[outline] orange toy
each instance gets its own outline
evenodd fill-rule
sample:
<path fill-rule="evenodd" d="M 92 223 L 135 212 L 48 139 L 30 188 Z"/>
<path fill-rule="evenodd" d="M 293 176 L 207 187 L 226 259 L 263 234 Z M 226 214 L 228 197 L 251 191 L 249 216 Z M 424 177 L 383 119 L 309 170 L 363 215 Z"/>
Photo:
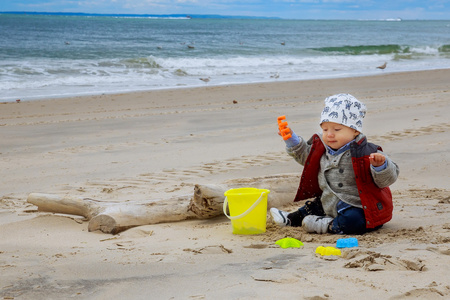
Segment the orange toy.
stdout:
<path fill-rule="evenodd" d="M 280 116 L 277 118 L 279 130 L 284 141 L 292 137 L 290 127 L 289 129 L 288 124 L 286 120 L 285 122 L 286 116 L 282 115 L 284 116 Z"/>

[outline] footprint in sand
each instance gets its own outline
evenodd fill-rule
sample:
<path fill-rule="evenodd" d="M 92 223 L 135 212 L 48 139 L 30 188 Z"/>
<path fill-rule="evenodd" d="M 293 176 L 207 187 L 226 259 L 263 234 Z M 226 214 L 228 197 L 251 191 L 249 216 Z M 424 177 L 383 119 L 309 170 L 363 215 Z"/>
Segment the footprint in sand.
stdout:
<path fill-rule="evenodd" d="M 195 254 L 229 254 L 233 252 L 231 249 L 226 248 L 222 245 L 210 245 L 212 246 L 208 246 L 196 249 L 192 249 L 188 248 L 182 250 L 184 251 L 192 252 Z"/>
<path fill-rule="evenodd" d="M 396 140 L 420 136 L 427 135 L 435 133 L 442 133 L 447 132 L 450 128 L 450 123 L 440 123 L 427 126 L 414 129 L 405 129 L 402 131 L 392 131 L 385 135 L 379 136 L 374 136 L 370 139 L 374 140 Z"/>
<path fill-rule="evenodd" d="M 377 271 L 391 270 L 405 271 L 403 270 L 412 271 L 424 271 L 425 265 L 422 260 L 418 259 L 409 260 L 382 254 L 376 252 L 356 249 L 355 250 L 351 250 L 344 254 L 343 258 L 351 260 L 343 266 L 346 268 L 361 268 L 367 271 Z"/>
<path fill-rule="evenodd" d="M 397 296 L 391 297 L 390 300 L 401 299 L 444 299 L 447 294 L 441 291 L 434 287 L 429 287 L 427 288 L 420 288 L 414 289 Z"/>

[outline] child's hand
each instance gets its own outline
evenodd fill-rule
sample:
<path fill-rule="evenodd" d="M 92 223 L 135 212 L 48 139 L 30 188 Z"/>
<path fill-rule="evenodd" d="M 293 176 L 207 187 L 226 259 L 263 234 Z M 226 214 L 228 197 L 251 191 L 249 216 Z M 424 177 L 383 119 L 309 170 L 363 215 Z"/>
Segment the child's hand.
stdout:
<path fill-rule="evenodd" d="M 290 128 L 288 127 L 285 128 L 290 130 L 289 131 L 285 131 L 285 132 L 283 135 L 280 129 L 278 131 L 278 135 L 283 137 L 285 135 L 293 133 L 292 132 Z"/>
<path fill-rule="evenodd" d="M 277 119 L 279 131 L 278 132 L 279 135 L 283 137 L 283 140 L 286 140 L 292 137 L 292 133 L 290 128 L 288 127 L 288 123 L 284 120 L 287 118 L 284 116 L 279 116 Z"/>
<path fill-rule="evenodd" d="M 369 157 L 370 164 L 374 166 L 374 167 L 378 167 L 383 165 L 384 164 L 386 159 L 384 155 L 380 153 L 371 153 Z"/>
<path fill-rule="evenodd" d="M 287 147 L 293 147 L 299 144 L 300 140 L 298 136 L 288 127 L 288 123 L 285 120 L 286 116 L 280 116 L 277 118 L 278 124 L 278 133 L 283 139 L 286 144 Z"/>

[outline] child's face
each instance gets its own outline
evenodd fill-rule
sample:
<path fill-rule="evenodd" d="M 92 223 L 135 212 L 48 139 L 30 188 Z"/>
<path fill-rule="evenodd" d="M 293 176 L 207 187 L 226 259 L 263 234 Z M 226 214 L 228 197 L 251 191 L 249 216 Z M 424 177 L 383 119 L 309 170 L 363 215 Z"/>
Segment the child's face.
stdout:
<path fill-rule="evenodd" d="M 320 125 L 322 129 L 322 138 L 326 145 L 330 147 L 335 150 L 337 150 L 351 141 L 357 136 L 359 135 L 359 132 L 356 130 L 338 123 L 330 122 L 325 122 Z"/>

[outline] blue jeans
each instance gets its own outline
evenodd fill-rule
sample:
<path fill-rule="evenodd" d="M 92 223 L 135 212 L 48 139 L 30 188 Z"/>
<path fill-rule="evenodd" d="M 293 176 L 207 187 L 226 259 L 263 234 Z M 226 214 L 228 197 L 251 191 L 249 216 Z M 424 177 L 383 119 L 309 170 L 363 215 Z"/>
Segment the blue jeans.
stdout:
<path fill-rule="evenodd" d="M 336 234 L 363 234 L 380 228 L 381 226 L 372 229 L 366 228 L 366 222 L 364 212 L 362 208 L 359 208 L 348 205 L 341 201 L 338 204 L 338 216 L 332 221 L 329 232 Z M 325 215 L 321 206 L 320 198 L 317 198 L 313 201 L 309 201 L 303 206 L 299 208 L 297 212 L 288 215 L 288 217 L 291 221 L 292 226 L 301 226 L 301 222 L 306 215 Z"/>
<path fill-rule="evenodd" d="M 339 211 L 337 216 L 332 222 L 331 228 L 330 232 L 338 234 L 342 233 L 343 234 L 362 234 L 368 231 L 365 224 L 366 222 L 364 213 L 363 209 L 355 207 L 349 207 L 345 209 L 340 211 Z"/>

